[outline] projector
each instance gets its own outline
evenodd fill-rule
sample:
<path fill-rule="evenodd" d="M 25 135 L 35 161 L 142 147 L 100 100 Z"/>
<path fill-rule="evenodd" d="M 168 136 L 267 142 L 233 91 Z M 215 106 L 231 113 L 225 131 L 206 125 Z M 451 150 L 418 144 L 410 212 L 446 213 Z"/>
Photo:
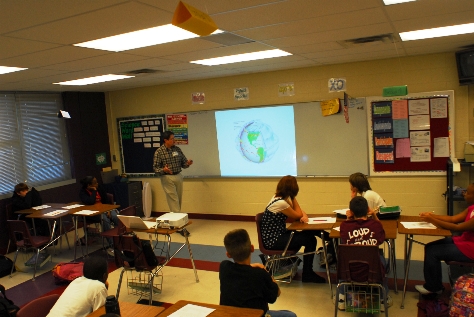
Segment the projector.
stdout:
<path fill-rule="evenodd" d="M 168 228 L 170 229 L 179 228 L 187 224 L 188 222 L 188 214 L 186 213 L 166 213 L 156 219 L 157 227 L 162 228 Z"/>

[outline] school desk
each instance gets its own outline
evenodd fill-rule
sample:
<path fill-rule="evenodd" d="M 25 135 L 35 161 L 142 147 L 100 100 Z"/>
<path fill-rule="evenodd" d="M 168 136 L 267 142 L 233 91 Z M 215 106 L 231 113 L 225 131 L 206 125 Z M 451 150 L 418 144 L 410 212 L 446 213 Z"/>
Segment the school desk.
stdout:
<path fill-rule="evenodd" d="M 403 226 L 400 222 L 419 222 L 424 221 L 418 216 L 400 216 L 398 223 L 398 234 L 405 234 L 404 257 L 404 267 L 405 271 L 403 291 L 402 297 L 401 308 L 404 309 L 404 303 L 406 292 L 406 288 L 408 277 L 410 265 L 412 246 L 413 242 L 424 245 L 425 244 L 413 239 L 413 235 L 433 236 L 446 237 L 452 235 L 450 230 L 443 229 L 439 228 L 433 229 L 408 229 Z"/>

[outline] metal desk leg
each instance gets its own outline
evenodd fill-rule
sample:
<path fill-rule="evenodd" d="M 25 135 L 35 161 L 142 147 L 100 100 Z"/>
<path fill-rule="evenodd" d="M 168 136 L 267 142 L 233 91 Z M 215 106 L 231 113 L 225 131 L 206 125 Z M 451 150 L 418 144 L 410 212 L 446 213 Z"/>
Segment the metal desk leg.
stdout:
<path fill-rule="evenodd" d="M 84 230 L 85 242 L 85 247 L 86 253 L 85 251 L 85 256 L 88 256 L 88 240 L 87 229 L 86 216 L 83 216 L 83 221 L 84 227 L 83 225 Z"/>
<path fill-rule="evenodd" d="M 395 239 L 389 239 L 385 241 L 388 243 L 389 249 L 389 265 L 393 272 L 394 284 L 395 289 L 395 293 L 398 294 L 397 276 L 396 259 Z"/>
<path fill-rule="evenodd" d="M 187 230 L 183 230 L 186 243 L 190 257 L 191 261 L 195 276 L 196 280 L 196 282 L 199 282 L 199 280 L 195 266 L 194 260 L 193 257 L 192 252 L 188 238 L 188 232 Z"/>
<path fill-rule="evenodd" d="M 330 275 L 330 271 L 329 264 L 327 260 L 327 247 L 326 247 L 324 235 L 325 231 L 321 231 L 321 238 L 323 246 L 323 250 L 325 258 L 326 265 L 326 269 L 327 277 L 330 289 L 330 295 L 332 299 L 332 285 Z"/>
<path fill-rule="evenodd" d="M 400 308 L 404 310 L 404 302 L 406 294 L 406 288 L 409 272 L 411 255 L 413 239 L 413 235 L 406 235 L 405 239 L 405 246 L 407 246 L 407 249 L 405 255 L 406 256 L 405 261 L 405 271 L 404 284 L 402 296 L 402 300 Z"/>

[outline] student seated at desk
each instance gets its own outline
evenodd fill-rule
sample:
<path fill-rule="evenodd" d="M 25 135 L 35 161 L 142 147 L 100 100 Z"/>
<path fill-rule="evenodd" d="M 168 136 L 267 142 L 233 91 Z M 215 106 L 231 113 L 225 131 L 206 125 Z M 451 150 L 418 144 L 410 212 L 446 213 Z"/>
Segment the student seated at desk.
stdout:
<path fill-rule="evenodd" d="M 108 276 L 108 264 L 104 257 L 94 256 L 89 256 L 84 260 L 83 274 L 84 276 L 77 278 L 68 285 L 47 316 L 48 317 L 84 317 L 96 310 L 104 305 L 106 301 L 108 284 L 107 280 Z"/>
<path fill-rule="evenodd" d="M 357 196 L 352 198 L 349 205 L 350 209 L 347 212 L 347 220 L 341 223 L 340 228 L 340 234 L 341 244 L 377 245 L 376 246 L 383 244 L 385 240 L 385 231 L 374 210 L 370 209 L 367 200 L 363 197 Z M 393 301 L 388 294 L 387 280 L 384 278 L 384 285 L 387 296 L 387 306 L 389 307 L 393 305 Z M 339 299 L 338 307 L 342 310 L 345 308 L 344 294 Z M 381 255 L 381 261 L 385 269 L 386 267 L 386 261 L 383 255 Z"/>
<path fill-rule="evenodd" d="M 349 179 L 351 194 L 351 198 L 358 196 L 364 197 L 367 201 L 368 205 L 370 209 L 375 210 L 381 206 L 385 207 L 386 203 L 379 194 L 372 190 L 368 181 L 367 176 L 362 173 L 358 172 L 350 175 Z"/>
<path fill-rule="evenodd" d="M 416 290 L 422 294 L 427 294 L 434 293 L 441 294 L 444 288 L 442 284 L 442 274 L 441 261 L 474 262 L 474 183 L 468 186 L 467 191 L 463 192 L 464 199 L 470 206 L 460 213 L 454 216 L 440 215 L 436 215 L 431 212 L 420 213 L 420 217 L 425 221 L 433 224 L 443 229 L 454 231 L 463 232 L 460 236 L 449 237 L 431 242 L 425 245 L 424 268 L 424 273 L 425 285 L 415 285 Z"/>
<path fill-rule="evenodd" d="M 286 221 L 288 217 L 303 222 L 308 222 L 308 216 L 300 207 L 296 197 L 299 191 L 299 188 L 295 177 L 289 175 L 281 178 L 278 184 L 274 195 L 265 209 L 262 219 L 261 234 L 266 249 L 283 250 L 286 246 L 289 240 L 291 233 L 286 227 Z M 316 236 L 320 236 L 320 231 L 314 230 L 305 230 L 295 232 L 288 248 L 290 250 L 299 250 L 303 245 L 305 253 L 315 251 L 317 245 Z M 302 282 L 326 283 L 325 279 L 314 272 L 313 267 L 314 253 L 303 256 L 303 265 Z"/>
<path fill-rule="evenodd" d="M 12 211 L 14 212 L 42 205 L 42 199 L 38 191 L 33 187 L 30 189 L 26 183 L 20 183 L 14 186 L 14 192 L 12 196 Z M 36 234 L 42 236 L 50 236 L 50 231 L 49 226 L 47 220 L 41 219 L 36 219 L 35 224 Z M 33 225 L 32 218 L 26 218 L 27 214 L 20 214 L 20 220 L 24 220 L 31 226 Z"/>
<path fill-rule="evenodd" d="M 234 262 L 227 260 L 222 261 L 219 268 L 220 290 L 220 305 L 248 308 L 261 309 L 265 312 L 262 316 L 279 317 L 297 317 L 294 313 L 286 310 L 280 311 L 275 311 L 269 310 L 268 303 L 274 303 L 281 292 L 277 284 L 266 270 L 262 264 L 258 263 L 251 264 L 251 254 L 254 250 L 254 246 L 252 245 L 247 231 L 243 229 L 238 229 L 228 232 L 224 239 L 224 243 L 226 250 L 226 254 L 228 258 L 233 258 Z"/>
<path fill-rule="evenodd" d="M 109 204 L 107 194 L 99 185 L 96 178 L 92 176 L 88 176 L 81 180 L 82 187 L 79 193 L 81 202 L 86 205 L 103 204 Z M 93 217 L 89 217 L 87 218 L 93 222 L 100 222 L 102 216 L 103 231 L 111 230 L 111 222 L 113 222 L 114 226 L 118 226 L 119 220 L 117 216 L 118 212 L 115 208 L 107 213 L 103 213 L 102 215 Z M 113 255 L 113 242 L 111 238 L 107 238 L 110 248 L 106 251 L 111 255 Z"/>

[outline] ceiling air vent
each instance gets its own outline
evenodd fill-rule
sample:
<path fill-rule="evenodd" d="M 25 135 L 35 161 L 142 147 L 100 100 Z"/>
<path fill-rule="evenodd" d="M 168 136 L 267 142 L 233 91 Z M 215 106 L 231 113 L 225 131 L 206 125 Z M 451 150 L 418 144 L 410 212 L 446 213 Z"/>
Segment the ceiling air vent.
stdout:
<path fill-rule="evenodd" d="M 391 43 L 395 42 L 395 37 L 391 34 L 380 34 L 382 35 L 378 35 L 367 37 L 352 39 L 337 42 L 343 46 L 348 47 L 355 45 L 363 45 L 372 44 L 379 43 L 377 44 L 384 43 Z"/>
<path fill-rule="evenodd" d="M 130 75 L 134 75 L 151 74 L 162 72 L 164 71 L 162 71 L 153 69 L 143 68 L 145 69 L 141 69 L 133 70 L 125 72 L 125 74 Z"/>

